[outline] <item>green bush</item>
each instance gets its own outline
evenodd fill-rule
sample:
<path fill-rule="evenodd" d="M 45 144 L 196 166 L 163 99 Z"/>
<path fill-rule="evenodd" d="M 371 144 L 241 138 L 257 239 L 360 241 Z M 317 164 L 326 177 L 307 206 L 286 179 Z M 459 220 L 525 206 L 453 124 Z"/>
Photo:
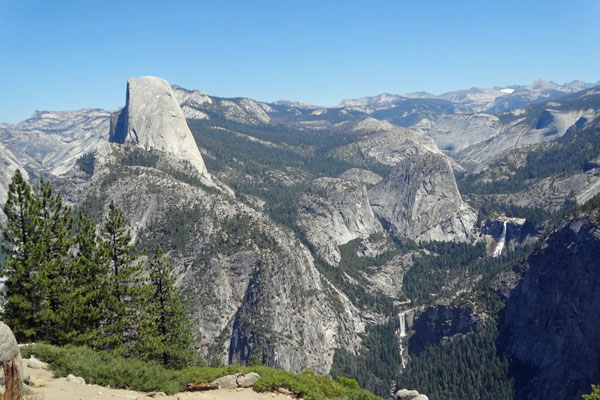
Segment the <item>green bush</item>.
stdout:
<path fill-rule="evenodd" d="M 184 390 L 187 383 L 209 382 L 225 375 L 254 372 L 259 374 L 260 378 L 254 385 L 255 391 L 271 391 L 282 387 L 307 400 L 343 399 L 354 400 L 383 400 L 367 391 L 359 388 L 355 380 L 342 377 L 333 380 L 328 376 L 321 376 L 309 369 L 297 374 L 260 365 L 250 366 L 231 365 L 226 367 L 190 367 L 180 370 L 167 369 L 154 362 L 145 362 L 130 358 L 125 358 L 110 351 L 98 351 L 85 347 L 70 346 L 60 347 L 44 344 L 27 345 L 21 349 L 24 358 L 34 355 L 38 358 L 49 363 L 56 376 L 63 377 L 71 373 L 84 378 L 88 382 L 118 388 L 126 388 L 138 391 L 161 391 L 170 395 Z"/>
<path fill-rule="evenodd" d="M 336 379 L 339 383 L 348 388 L 354 389 L 358 389 L 359 388 L 359 384 L 358 383 L 355 379 L 347 378 L 343 376 L 338 376 Z"/>
<path fill-rule="evenodd" d="M 44 344 L 37 344 L 22 347 L 22 355 L 26 358 L 33 354 L 38 358 L 49 363 L 56 376 L 62 377 L 72 374 L 83 377 L 87 382 L 119 388 L 128 388 L 139 391 L 162 391 L 168 394 L 173 394 L 185 389 L 187 381 L 185 375 L 173 370 L 169 370 L 154 362 L 146 362 L 129 358 L 124 358 L 114 353 L 107 351 L 96 351 L 89 348 L 69 345 L 64 347 L 60 347 Z"/>

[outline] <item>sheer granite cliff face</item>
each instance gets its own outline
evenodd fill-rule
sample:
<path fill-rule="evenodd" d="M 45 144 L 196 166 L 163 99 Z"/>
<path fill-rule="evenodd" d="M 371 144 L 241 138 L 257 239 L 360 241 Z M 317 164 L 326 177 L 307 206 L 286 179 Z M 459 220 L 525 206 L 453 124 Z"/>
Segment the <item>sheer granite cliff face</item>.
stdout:
<path fill-rule="evenodd" d="M 463 202 L 457 187 L 451 165 L 444 155 L 426 152 L 402 159 L 382 181 L 369 190 L 368 194 L 373 210 L 385 226 L 397 236 L 422 241 L 467 241 L 473 236 L 476 216 L 471 208 Z"/>
<path fill-rule="evenodd" d="M 466 334 L 477 331 L 483 327 L 485 323 L 484 316 L 475 313 L 470 308 L 464 307 L 440 304 L 440 305 L 431 306 L 419 311 L 415 312 L 414 321 L 411 327 L 416 333 L 410 337 L 408 344 L 408 349 L 411 354 L 419 355 L 428 345 L 434 345 L 456 335 Z"/>
<path fill-rule="evenodd" d="M 157 150 L 164 153 L 175 161 L 189 165 L 209 184 L 211 179 L 179 104 L 168 82 L 159 78 L 147 76 L 139 78 L 128 78 L 127 85 L 126 106 L 111 116 L 110 133 L 109 138 L 111 142 L 122 144 L 130 144 L 146 150 Z"/>
<path fill-rule="evenodd" d="M 104 204 L 114 201 L 119 204 L 142 244 L 160 243 L 173 263 L 177 284 L 189 301 L 192 323 L 197 338 L 196 345 L 201 355 L 208 360 L 242 363 L 254 354 L 267 365 L 297 372 L 309 367 L 322 374 L 329 372 L 336 347 L 356 352 L 361 346 L 360 333 L 365 331 L 365 324 L 359 312 L 345 296 L 337 291 L 316 269 L 310 252 L 289 230 L 274 223 L 265 215 L 222 193 L 182 182 L 161 171 L 145 167 L 125 167 L 118 181 L 108 182 L 103 178 L 107 172 L 102 170 L 94 176 L 90 189 L 100 198 L 102 189 L 107 195 Z"/>
<path fill-rule="evenodd" d="M 310 191 L 300 196 L 298 200 L 298 213 L 297 224 L 305 233 L 308 240 L 314 247 L 318 255 L 331 265 L 337 265 L 341 258 L 338 246 L 358 238 L 366 238 L 375 233 L 384 231 L 370 207 L 365 185 L 358 182 L 337 178 L 319 178 L 313 182 Z"/>
<path fill-rule="evenodd" d="M 508 299 L 501 328 L 506 349 L 514 361 L 517 399 L 581 399 L 581 394 L 590 392 L 590 385 L 600 382 L 600 365 L 597 358 L 600 353 L 600 261 L 600 229 L 597 223 L 586 217 L 564 222 L 546 239 L 541 248 L 528 258 L 527 263 L 521 269 L 527 271 L 525 278 L 512 290 Z"/>

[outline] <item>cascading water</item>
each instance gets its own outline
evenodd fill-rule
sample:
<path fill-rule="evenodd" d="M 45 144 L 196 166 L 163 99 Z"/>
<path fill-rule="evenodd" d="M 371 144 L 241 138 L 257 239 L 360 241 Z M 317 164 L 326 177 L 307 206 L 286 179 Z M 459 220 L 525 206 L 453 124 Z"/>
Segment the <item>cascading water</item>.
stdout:
<path fill-rule="evenodd" d="M 404 353 L 405 349 L 404 347 L 405 343 L 404 344 L 405 339 L 403 339 L 407 336 L 406 331 L 406 326 L 405 313 L 399 313 L 398 316 L 399 327 L 395 332 L 398 343 L 400 353 L 402 361 L 402 368 L 405 368 L 407 359 Z"/>
<path fill-rule="evenodd" d="M 500 239 L 494 251 L 493 256 L 494 257 L 499 257 L 502 253 L 505 243 L 507 231 L 507 221 L 504 221 L 502 234 Z"/>
<path fill-rule="evenodd" d="M 399 315 L 398 313 L 400 328 L 400 337 L 406 337 L 406 330 L 405 315 L 404 313 L 400 313 Z"/>

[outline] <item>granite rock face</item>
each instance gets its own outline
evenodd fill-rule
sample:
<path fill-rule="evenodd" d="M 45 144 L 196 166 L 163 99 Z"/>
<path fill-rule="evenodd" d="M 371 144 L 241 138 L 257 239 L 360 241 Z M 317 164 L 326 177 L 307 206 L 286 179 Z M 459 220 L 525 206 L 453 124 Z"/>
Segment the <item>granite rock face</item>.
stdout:
<path fill-rule="evenodd" d="M 339 176 L 340 178 L 353 181 L 359 182 L 369 186 L 375 185 L 380 182 L 383 178 L 379 175 L 371 171 L 357 168 L 353 168 L 346 171 Z"/>
<path fill-rule="evenodd" d="M 476 216 L 472 209 L 463 201 L 457 188 L 452 168 L 446 157 L 439 154 L 426 152 L 402 159 L 382 181 L 368 191 L 370 202 L 375 213 L 389 230 L 400 238 L 409 238 L 420 242 L 427 241 L 467 241 L 473 236 Z"/>
<path fill-rule="evenodd" d="M 211 178 L 205 166 L 204 162 L 178 102 L 169 83 L 161 78 L 147 76 L 139 78 L 128 78 L 126 104 L 124 108 L 112 115 L 111 119 L 109 141 L 121 144 L 126 143 L 147 150 L 156 150 L 165 154 L 173 160 L 191 166 L 206 182 L 210 182 Z"/>
<path fill-rule="evenodd" d="M 109 147 L 107 142 L 111 112 L 95 109 L 81 109 L 83 110 L 58 112 L 46 111 L 36 111 L 31 118 L 16 124 L 0 124 L 0 142 L 11 153 L 21 166 L 39 175 L 48 174 L 58 176 L 65 174 L 75 166 L 78 158 L 90 151 L 104 151 Z"/>
<path fill-rule="evenodd" d="M 0 363 L 8 362 L 12 360 L 20 354 L 17 342 L 11 330 L 7 325 L 0 321 Z"/>
<path fill-rule="evenodd" d="M 383 232 L 381 225 L 370 207 L 365 185 L 357 182 L 336 178 L 320 178 L 312 182 L 311 191 L 302 195 L 298 200 L 298 212 L 297 225 L 306 233 L 306 237 L 315 248 L 318 254 L 331 265 L 337 265 L 341 258 L 338 246 L 358 238 L 366 238 L 375 233 Z"/>
<path fill-rule="evenodd" d="M 469 308 L 463 307 L 444 305 L 437 305 L 428 307 L 422 311 L 417 312 L 415 316 L 412 328 L 416 333 L 410 337 L 408 348 L 411 354 L 418 354 L 424 350 L 427 345 L 435 345 L 446 339 L 459 334 L 467 334 L 479 330 L 485 323 L 483 316 L 475 313 Z"/>
<path fill-rule="evenodd" d="M 208 360 L 245 363 L 252 354 L 268 365 L 297 372 L 309 367 L 320 373 L 329 372 L 336 347 L 358 351 L 361 344 L 360 333 L 365 331 L 365 324 L 358 311 L 347 298 L 324 279 L 315 267 L 311 253 L 290 231 L 274 223 L 265 215 L 225 194 L 179 181 L 166 173 L 149 167 L 125 166 L 120 180 L 107 182 L 103 180 L 109 171 L 97 171 L 88 187 L 99 197 L 105 192 L 104 209 L 111 200 L 120 205 L 135 234 L 142 241 L 160 242 L 163 247 L 171 249 L 167 254 L 173 264 L 177 285 L 189 300 L 192 324 L 197 338 L 196 344 L 200 354 Z M 182 235 L 164 234 L 176 230 Z"/>
<path fill-rule="evenodd" d="M 332 156 L 343 160 L 371 165 L 378 163 L 392 166 L 406 159 L 426 153 L 434 153 L 443 156 L 432 139 L 421 132 L 395 126 L 389 123 L 378 121 L 383 127 L 371 128 L 373 133 L 366 136 L 359 141 L 334 149 L 331 153 Z"/>
<path fill-rule="evenodd" d="M 512 358 L 516 369 L 515 378 L 516 399 L 580 399 L 583 393 L 589 393 L 591 385 L 600 381 L 600 365 L 597 358 L 600 353 L 600 265 L 600 227 L 589 216 L 563 222 L 546 240 L 541 248 L 528 258 L 526 267 L 520 268 L 528 271 L 525 277 L 512 291 L 508 299 L 501 328 L 505 348 Z"/>
<path fill-rule="evenodd" d="M 324 279 L 315 267 L 309 251 L 294 239 L 291 233 L 280 231 L 273 231 L 282 253 L 263 256 L 250 277 L 244 296 L 243 302 L 237 311 L 233 325 L 229 351 L 229 363 L 239 363 L 254 355 L 271 366 L 299 373 L 306 368 L 311 368 L 321 375 L 329 371 L 336 348 L 343 348 L 353 353 L 357 352 L 360 346 L 359 332 L 364 332 L 365 326 L 358 311 L 347 298 Z M 335 307 L 336 300 L 341 307 Z"/>

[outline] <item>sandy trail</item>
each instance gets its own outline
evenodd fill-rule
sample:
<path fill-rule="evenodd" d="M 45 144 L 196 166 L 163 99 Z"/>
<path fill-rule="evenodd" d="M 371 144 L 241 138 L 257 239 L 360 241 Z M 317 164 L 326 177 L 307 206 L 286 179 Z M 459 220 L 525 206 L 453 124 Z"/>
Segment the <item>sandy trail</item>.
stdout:
<path fill-rule="evenodd" d="M 64 378 L 54 378 L 52 372 L 44 369 L 33 369 L 27 368 L 32 378 L 39 386 L 31 388 L 31 394 L 25 396 L 25 399 L 34 400 L 141 400 L 145 399 L 168 400 L 284 400 L 291 400 L 291 396 L 278 393 L 259 393 L 250 389 L 222 389 L 203 392 L 184 392 L 171 396 L 157 394 L 153 397 L 146 393 L 120 389 L 114 389 L 97 385 L 69 382 Z"/>

